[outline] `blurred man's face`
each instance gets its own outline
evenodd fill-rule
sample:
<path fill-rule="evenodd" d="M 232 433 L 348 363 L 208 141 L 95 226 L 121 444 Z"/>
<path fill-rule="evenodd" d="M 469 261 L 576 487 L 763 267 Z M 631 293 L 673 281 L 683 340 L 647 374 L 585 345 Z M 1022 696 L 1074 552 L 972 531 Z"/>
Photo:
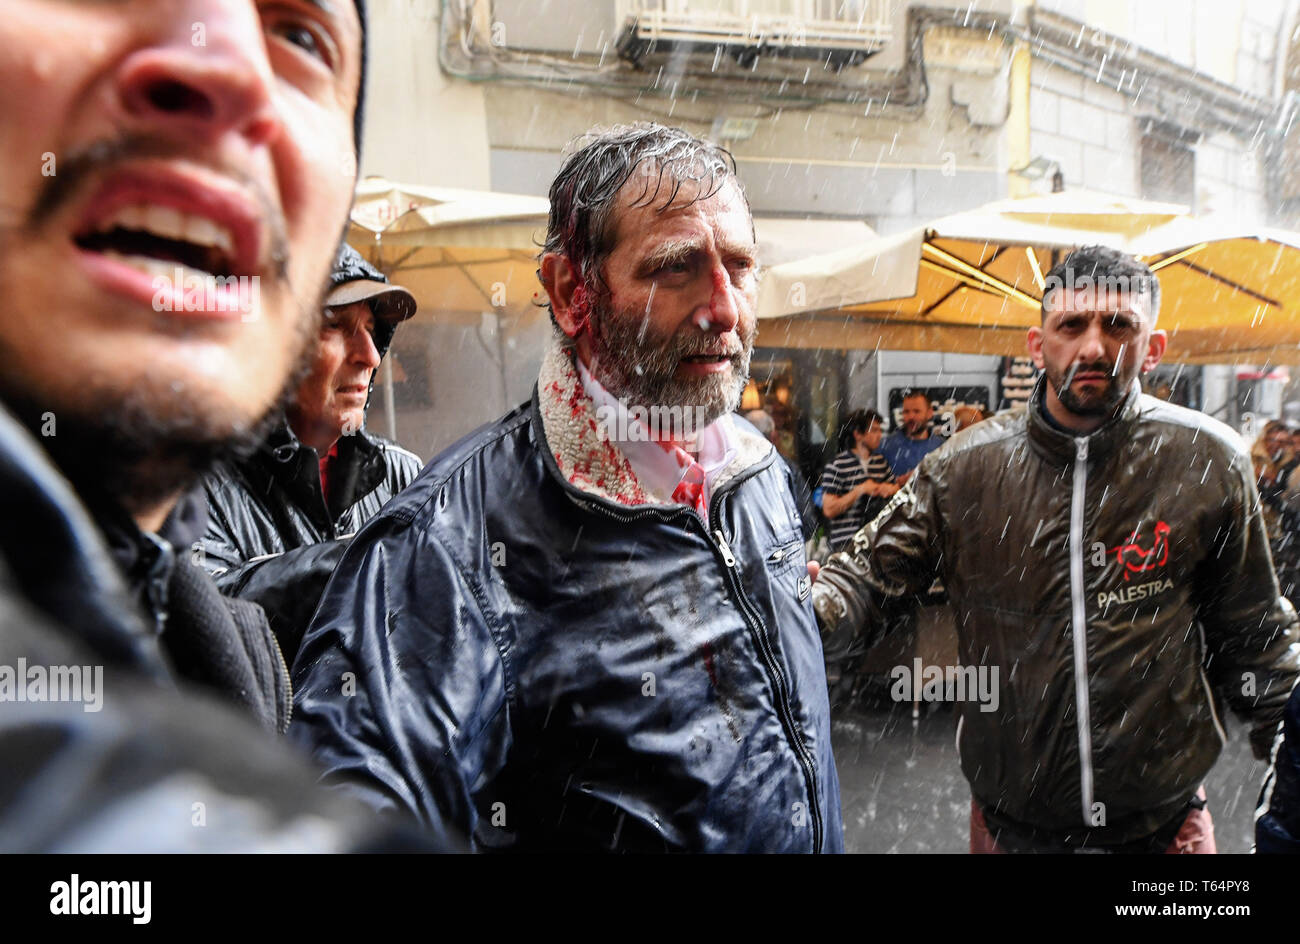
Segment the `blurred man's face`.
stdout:
<path fill-rule="evenodd" d="M 327 309 L 315 348 L 309 374 L 298 386 L 288 412 L 291 426 L 300 438 L 309 445 L 326 449 L 341 436 L 355 432 L 363 425 L 371 378 L 381 359 L 374 340 L 375 320 L 370 304 L 363 302 Z"/>
<path fill-rule="evenodd" d="M 144 452 L 221 442 L 249 429 L 273 406 L 311 337 L 354 186 L 352 123 L 359 81 L 360 26 L 352 0 L 318 4 L 306 0 L 117 0 L 111 3 L 64 0 L 7 0 L 0 29 L 0 281 L 6 300 L 0 343 L 6 367 L 0 393 L 87 428 L 110 424 Z M 194 305 L 166 289 L 180 267 L 183 288 L 217 284 L 212 277 L 246 278 L 242 309 L 193 293 Z"/>
<path fill-rule="evenodd" d="M 901 411 L 903 428 L 909 437 L 918 438 L 927 428 L 934 411 L 927 396 L 922 395 L 906 397 L 903 402 Z"/>
<path fill-rule="evenodd" d="M 1094 420 L 1110 417 L 1128 392 L 1135 378 L 1157 365 L 1166 345 L 1164 332 L 1154 331 L 1149 316 L 1149 298 L 1143 293 L 1074 291 L 1059 290 L 1052 294 L 1041 327 L 1029 329 L 1029 348 L 1035 364 L 1046 372 L 1050 408 L 1053 399 L 1074 416 Z"/>
<path fill-rule="evenodd" d="M 864 445 L 869 451 L 874 452 L 878 450 L 883 436 L 881 425 L 878 421 L 872 421 L 870 427 L 864 432 L 854 432 L 855 443 L 860 448 Z"/>
<path fill-rule="evenodd" d="M 653 206 L 630 206 L 645 184 L 634 176 L 620 199 L 616 228 L 616 243 L 603 268 L 608 298 L 593 302 L 588 345 L 592 374 L 614 395 L 645 406 L 702 407 L 705 423 L 737 408 L 745 384 L 756 330 L 757 256 L 751 217 L 736 186 L 730 182 L 710 198 L 691 203 L 698 191 L 689 182 L 683 185 L 674 206 L 662 211 Z"/>

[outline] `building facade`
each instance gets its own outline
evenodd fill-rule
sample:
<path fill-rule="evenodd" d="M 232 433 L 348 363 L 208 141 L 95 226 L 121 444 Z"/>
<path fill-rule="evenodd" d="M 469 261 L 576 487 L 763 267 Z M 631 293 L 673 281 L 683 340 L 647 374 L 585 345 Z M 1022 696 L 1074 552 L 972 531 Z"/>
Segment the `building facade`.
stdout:
<path fill-rule="evenodd" d="M 883 235 L 1002 198 L 1064 186 L 1187 205 L 1192 211 L 1289 227 L 1300 225 L 1300 176 L 1288 172 L 1295 134 L 1296 4 L 1287 0 L 1191 0 L 1184 2 L 1076 0 L 920 4 L 873 0 L 372 0 L 372 78 L 362 172 L 408 182 L 543 195 L 570 140 L 592 127 L 646 119 L 672 123 L 726 144 L 735 156 L 756 216 L 804 220 L 861 220 Z M 426 457 L 529 396 L 549 323 L 530 286 L 515 286 L 505 303 L 450 319 L 426 309 L 396 336 L 393 417 L 381 406 L 371 421 Z M 839 417 L 854 407 L 884 407 L 906 387 L 986 393 L 990 408 L 1003 401 L 1005 360 L 980 354 L 766 348 L 760 331 L 754 373 L 761 397 L 796 425 L 788 432 L 810 473 L 832 445 Z M 1277 416 L 1286 397 L 1278 379 L 1237 380 L 1235 366 L 1162 370 L 1152 387 L 1238 424 L 1245 409 Z"/>

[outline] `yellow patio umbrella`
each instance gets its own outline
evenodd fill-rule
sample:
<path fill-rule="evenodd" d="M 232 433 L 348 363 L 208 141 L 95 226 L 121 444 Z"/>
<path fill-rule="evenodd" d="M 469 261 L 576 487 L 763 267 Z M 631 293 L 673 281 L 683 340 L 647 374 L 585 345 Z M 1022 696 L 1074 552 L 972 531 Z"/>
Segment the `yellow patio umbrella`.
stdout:
<path fill-rule="evenodd" d="M 798 347 L 903 349 L 1017 355 L 1025 353 L 1025 330 L 1038 322 L 1044 274 L 1073 247 L 1101 243 L 1140 257 L 1156 271 L 1163 295 L 1158 325 L 1171 335 L 1167 361 L 1194 363 L 1258 362 L 1300 364 L 1300 234 L 1187 215 L 1187 208 L 1079 191 L 1007 200 L 939 220 L 926 227 L 882 240 L 862 249 L 775 267 L 760 303 L 764 343 Z"/>

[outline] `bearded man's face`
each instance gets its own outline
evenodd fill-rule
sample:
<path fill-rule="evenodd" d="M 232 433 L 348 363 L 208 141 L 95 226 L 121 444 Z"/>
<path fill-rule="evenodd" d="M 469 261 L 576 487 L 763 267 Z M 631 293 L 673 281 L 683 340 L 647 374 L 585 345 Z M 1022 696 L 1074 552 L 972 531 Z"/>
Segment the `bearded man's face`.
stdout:
<path fill-rule="evenodd" d="M 1131 388 L 1134 380 L 1158 361 L 1164 344 L 1157 353 L 1152 346 L 1153 327 L 1147 314 L 1149 301 L 1145 295 L 1125 292 L 1107 296 L 1087 291 L 1057 291 L 1040 328 L 1031 330 L 1031 353 L 1046 375 L 1046 379 L 1060 404 L 1070 413 L 1081 418 L 1106 418 L 1114 413 Z"/>
<path fill-rule="evenodd" d="M 757 256 L 750 213 L 737 186 L 729 181 L 716 193 L 701 200 L 688 181 L 672 206 L 630 205 L 632 197 L 620 197 L 615 246 L 603 265 L 604 290 L 593 297 L 589 323 L 590 367 L 597 380 L 614 395 L 640 406 L 681 407 L 707 423 L 737 408 L 747 377 L 756 332 Z"/>

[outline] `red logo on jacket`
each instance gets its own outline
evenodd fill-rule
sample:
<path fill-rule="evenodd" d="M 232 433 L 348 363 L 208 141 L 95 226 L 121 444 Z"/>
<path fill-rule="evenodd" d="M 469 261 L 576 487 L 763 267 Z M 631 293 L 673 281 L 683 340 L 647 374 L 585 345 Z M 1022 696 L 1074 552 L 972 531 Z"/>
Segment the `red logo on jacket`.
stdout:
<path fill-rule="evenodd" d="M 1139 528 L 1134 530 L 1124 543 L 1112 549 L 1118 562 L 1125 567 L 1124 578 L 1128 582 L 1132 573 L 1144 573 L 1152 571 L 1166 564 L 1169 554 L 1169 541 L 1170 527 L 1165 521 L 1157 521 L 1154 527 L 1154 536 L 1150 546 L 1144 548 L 1140 542 Z"/>

